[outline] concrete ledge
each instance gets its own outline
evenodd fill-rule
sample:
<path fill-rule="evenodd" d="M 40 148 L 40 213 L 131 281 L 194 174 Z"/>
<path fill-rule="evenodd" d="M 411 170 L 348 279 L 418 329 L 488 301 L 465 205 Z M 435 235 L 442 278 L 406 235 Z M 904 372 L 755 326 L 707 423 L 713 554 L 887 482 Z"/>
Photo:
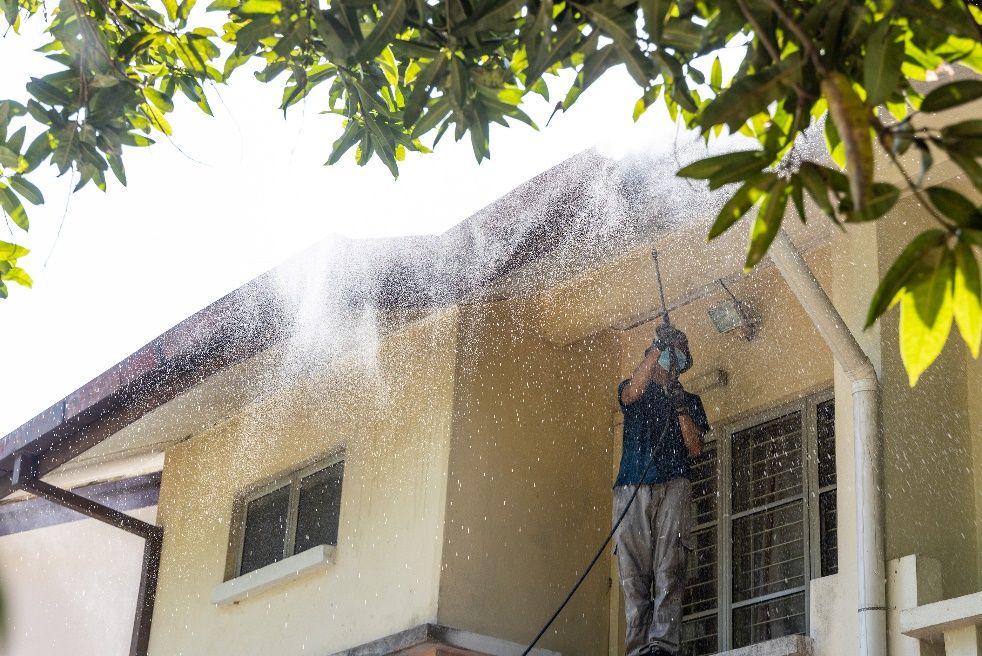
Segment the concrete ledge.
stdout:
<path fill-rule="evenodd" d="M 905 635 L 923 640 L 940 638 L 946 632 L 965 627 L 982 625 L 982 591 L 971 594 L 900 611 L 900 631 Z"/>
<path fill-rule="evenodd" d="M 332 562 L 334 557 L 335 547 L 331 545 L 319 545 L 312 548 L 239 577 L 224 582 L 212 588 L 211 603 L 218 605 L 224 605 L 241 600 L 251 595 L 296 578 L 314 569 Z"/>
<path fill-rule="evenodd" d="M 526 646 L 516 643 L 437 624 L 422 624 L 411 628 L 350 649 L 335 653 L 330 656 L 432 656 L 437 654 L 441 656 L 520 656 Z M 557 652 L 537 648 L 531 651 L 531 656 L 562 656 Z"/>
<path fill-rule="evenodd" d="M 799 635 L 790 635 L 737 649 L 721 652 L 716 656 L 814 656 L 814 642 L 810 637 Z"/>

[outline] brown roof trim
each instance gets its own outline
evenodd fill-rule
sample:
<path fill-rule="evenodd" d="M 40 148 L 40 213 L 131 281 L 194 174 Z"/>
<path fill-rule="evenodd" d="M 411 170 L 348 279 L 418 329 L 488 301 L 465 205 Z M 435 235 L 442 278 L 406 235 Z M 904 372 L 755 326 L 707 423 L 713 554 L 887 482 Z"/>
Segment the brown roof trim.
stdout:
<path fill-rule="evenodd" d="M 160 471 L 143 475 L 75 488 L 71 491 L 118 511 L 136 510 L 158 504 L 161 476 Z M 42 498 L 31 498 L 20 501 L 0 503 L 0 536 L 86 519 L 86 516 Z"/>
<path fill-rule="evenodd" d="M 26 452 L 39 456 L 40 475 L 46 474 L 200 382 L 218 370 L 248 358 L 267 347 L 282 335 L 286 325 L 275 298 L 271 297 L 265 274 L 224 297 L 178 324 L 119 363 L 10 433 L 0 440 L 0 471 L 10 472 L 15 454 Z M 0 499 L 10 493 L 9 477 L 0 478 Z"/>

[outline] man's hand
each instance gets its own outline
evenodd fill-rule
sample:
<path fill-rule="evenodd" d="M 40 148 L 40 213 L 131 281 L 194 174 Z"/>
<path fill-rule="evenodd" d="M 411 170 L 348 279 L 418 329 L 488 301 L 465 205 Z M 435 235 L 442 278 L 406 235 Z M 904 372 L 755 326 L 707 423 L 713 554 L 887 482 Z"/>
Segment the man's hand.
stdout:
<path fill-rule="evenodd" d="M 684 389 L 677 380 L 669 384 L 667 389 L 669 402 L 672 406 L 673 412 L 677 417 L 682 434 L 683 440 L 690 457 L 694 458 L 701 455 L 703 447 L 703 432 L 694 422 L 690 416 Z"/>
<path fill-rule="evenodd" d="M 630 405 L 639 399 L 653 379 L 655 375 L 655 371 L 658 366 L 657 362 L 660 352 L 653 343 L 646 351 L 643 359 L 632 375 L 628 385 L 624 388 L 621 394 L 621 402 L 625 405 Z"/>

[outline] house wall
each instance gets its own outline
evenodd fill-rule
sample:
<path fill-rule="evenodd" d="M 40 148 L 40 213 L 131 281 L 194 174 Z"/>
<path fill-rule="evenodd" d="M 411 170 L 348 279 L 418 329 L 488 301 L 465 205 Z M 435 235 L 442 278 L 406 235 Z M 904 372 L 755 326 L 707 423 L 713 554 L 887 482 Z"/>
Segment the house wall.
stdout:
<path fill-rule="evenodd" d="M 516 301 L 468 307 L 462 315 L 450 460 L 439 611 L 440 623 L 522 643 L 529 642 L 562 599 L 610 528 L 611 449 L 609 407 L 617 382 L 618 345 L 609 331 L 568 345 L 553 344 L 544 337 L 533 304 Z M 596 569 L 539 645 L 569 656 L 595 656 L 607 650 L 609 573 L 606 564 Z"/>
<path fill-rule="evenodd" d="M 91 518 L 11 534 L 0 537 L 0 586 L 4 599 L 7 641 L 0 651 L 8 656 L 99 656 L 128 653 L 142 565 L 144 540 Z M 147 522 L 154 522 L 157 507 L 150 506 L 129 513 Z"/>
<path fill-rule="evenodd" d="M 150 647 L 152 656 L 230 654 L 327 655 L 436 618 L 456 346 L 456 312 L 446 312 L 425 318 L 381 339 L 375 358 L 346 362 L 258 403 L 168 451 L 161 490 L 159 518 L 165 532 L 156 609 Z M 215 606 L 208 600 L 213 587 L 223 581 L 234 500 L 248 488 L 343 447 L 346 459 L 339 537 L 335 563 L 229 606 Z"/>
<path fill-rule="evenodd" d="M 957 596 L 980 590 L 979 567 L 979 473 L 982 469 L 977 438 L 980 434 L 978 386 L 982 361 L 971 359 L 955 327 L 940 358 L 921 378 L 916 387 L 910 389 L 900 356 L 898 342 L 899 313 L 895 308 L 881 320 L 882 386 L 883 390 L 882 415 L 884 442 L 884 479 L 886 556 L 888 560 L 914 554 L 941 562 L 943 596 Z M 880 269 L 884 270 L 917 233 L 934 226 L 930 219 L 910 200 L 901 203 L 888 221 L 878 224 Z"/>
<path fill-rule="evenodd" d="M 973 358 L 967 349 L 965 350 L 966 383 L 965 390 L 969 421 L 971 432 L 970 439 L 973 450 L 974 496 L 975 510 L 976 546 L 982 550 L 982 401 L 979 397 L 982 386 L 982 362 Z M 977 556 L 977 587 L 982 587 L 982 556 Z"/>

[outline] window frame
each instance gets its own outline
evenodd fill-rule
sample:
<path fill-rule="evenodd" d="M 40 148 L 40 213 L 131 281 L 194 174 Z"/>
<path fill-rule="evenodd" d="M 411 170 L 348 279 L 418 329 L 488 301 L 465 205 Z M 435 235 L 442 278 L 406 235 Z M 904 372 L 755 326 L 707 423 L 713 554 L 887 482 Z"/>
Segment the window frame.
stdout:
<path fill-rule="evenodd" d="M 275 475 L 262 481 L 239 494 L 234 503 L 229 556 L 226 560 L 225 581 L 247 575 L 241 572 L 249 504 L 253 501 L 285 487 L 289 487 L 289 491 L 283 555 L 272 564 L 280 562 L 294 555 L 293 551 L 295 547 L 301 482 L 304 478 L 338 464 L 346 462 L 346 454 L 344 450 L 339 450 L 297 469 Z M 344 482 L 343 473 L 341 488 L 343 496 Z"/>
<path fill-rule="evenodd" d="M 716 570 L 717 590 L 717 603 L 715 608 L 683 616 L 683 622 L 712 616 L 715 612 L 717 619 L 717 650 L 724 651 L 733 649 L 733 613 L 735 609 L 770 600 L 804 593 L 805 632 L 810 631 L 810 582 L 821 575 L 821 549 L 819 499 L 821 495 L 838 487 L 838 466 L 835 483 L 819 488 L 818 425 L 818 406 L 834 399 L 834 388 L 823 388 L 822 390 L 804 395 L 795 400 L 762 410 L 752 411 L 737 418 L 713 427 L 703 439 L 707 446 L 711 443 L 716 452 L 716 482 L 718 494 L 716 526 L 717 554 Z M 763 511 L 769 508 L 777 508 L 798 501 L 802 501 L 804 585 L 760 596 L 734 603 L 732 598 L 733 554 L 733 520 Z M 800 413 L 802 430 L 801 448 L 802 476 L 802 494 L 752 508 L 736 513 L 732 513 L 732 438 L 737 433 L 796 412 Z M 694 531 L 710 527 L 714 522 L 709 521 L 693 527 Z"/>

